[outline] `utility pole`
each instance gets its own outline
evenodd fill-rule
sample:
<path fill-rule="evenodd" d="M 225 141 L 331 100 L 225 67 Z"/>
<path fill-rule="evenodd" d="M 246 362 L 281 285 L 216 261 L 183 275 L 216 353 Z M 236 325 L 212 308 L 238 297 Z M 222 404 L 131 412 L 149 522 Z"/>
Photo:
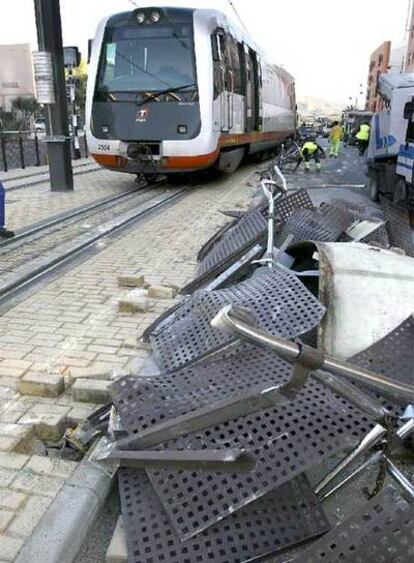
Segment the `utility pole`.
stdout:
<path fill-rule="evenodd" d="M 60 9 L 60 0 L 34 0 L 38 42 L 39 51 L 50 53 L 52 61 L 55 97 L 55 102 L 47 106 L 47 114 L 46 118 L 47 128 L 47 140 L 50 177 L 52 191 L 64 191 L 73 190 L 73 177 L 71 159 L 66 92 L 64 69 L 62 35 Z"/>

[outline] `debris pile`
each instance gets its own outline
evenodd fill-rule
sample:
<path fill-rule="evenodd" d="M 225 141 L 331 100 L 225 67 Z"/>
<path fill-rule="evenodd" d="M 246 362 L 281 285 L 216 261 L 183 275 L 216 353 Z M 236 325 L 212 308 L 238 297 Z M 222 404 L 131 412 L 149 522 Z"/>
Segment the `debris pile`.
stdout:
<path fill-rule="evenodd" d="M 386 324 L 381 307 L 373 311 L 365 330 L 365 339 L 358 339 L 359 310 L 351 312 L 350 295 L 363 296 L 368 276 L 379 276 L 371 261 L 382 260 L 384 277 L 397 262 L 407 284 L 414 284 L 414 254 L 409 242 L 409 222 L 387 201 L 379 210 L 374 206 L 350 206 L 339 200 L 316 209 L 305 189 L 288 194 L 278 169 L 261 179 L 264 199 L 243 214 L 238 212 L 200 251 L 197 277 L 182 291 L 183 298 L 149 327 L 143 337 L 152 348 L 151 374 L 121 377 L 110 386 L 113 403 L 88 422 L 86 431 L 73 435 L 73 440 L 91 439 L 104 428 L 106 433 L 93 454 L 102 463 L 116 462 L 129 562 L 206 562 L 238 563 L 257 560 L 308 542 L 290 561 L 391 561 L 381 557 L 380 546 L 397 561 L 412 561 L 413 529 L 405 523 L 414 516 L 413 506 L 403 496 L 414 498 L 414 488 L 399 466 L 394 452 L 406 448 L 406 439 L 414 430 L 414 375 L 414 297 L 403 292 L 403 307 L 395 307 Z M 365 464 L 378 467 L 377 476 L 361 509 L 337 526 L 324 513 L 323 499 L 334 496 L 360 473 Z M 350 255 L 358 256 L 359 277 L 336 265 Z M 318 468 L 320 480 L 315 486 L 306 472 Z M 408 256 L 399 256 L 388 249 L 401 246 Z M 394 481 L 384 488 L 387 473 Z M 341 460 L 332 469 L 332 458 Z M 393 540 L 398 524 L 398 542 Z"/>

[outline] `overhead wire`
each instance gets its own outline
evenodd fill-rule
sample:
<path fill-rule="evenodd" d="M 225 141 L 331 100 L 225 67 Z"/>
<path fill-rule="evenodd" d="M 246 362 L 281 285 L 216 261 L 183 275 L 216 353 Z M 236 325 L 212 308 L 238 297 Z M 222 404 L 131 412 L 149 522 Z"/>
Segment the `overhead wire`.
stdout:
<path fill-rule="evenodd" d="M 247 28 L 244 22 L 234 4 L 232 0 L 227 0 L 228 2 L 228 3 L 234 12 L 236 16 L 240 22 L 247 33 L 249 33 Z"/>

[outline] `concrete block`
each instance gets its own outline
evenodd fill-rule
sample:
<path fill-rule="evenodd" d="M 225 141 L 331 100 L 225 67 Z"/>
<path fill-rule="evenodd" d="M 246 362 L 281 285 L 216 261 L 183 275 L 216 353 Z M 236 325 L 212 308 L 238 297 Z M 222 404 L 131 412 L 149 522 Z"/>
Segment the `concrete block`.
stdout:
<path fill-rule="evenodd" d="M 9 527 L 8 532 L 18 536 L 26 537 L 30 535 L 41 519 L 52 501 L 52 499 L 50 498 L 38 496 L 34 496 L 29 498 L 25 506 L 19 512 Z"/>
<path fill-rule="evenodd" d="M 148 294 L 149 298 L 162 299 L 174 299 L 177 293 L 176 288 L 160 285 L 151 285 L 148 290 Z"/>
<path fill-rule="evenodd" d="M 119 311 L 124 313 L 128 313 L 147 312 L 149 308 L 148 290 L 142 289 L 136 289 L 131 291 L 123 298 L 119 299 L 118 304 Z"/>
<path fill-rule="evenodd" d="M 70 367 L 68 374 L 70 383 L 75 381 L 78 379 L 110 380 L 111 369 L 108 365 L 102 362 L 97 362 L 87 367 L 82 368 L 76 367 Z"/>
<path fill-rule="evenodd" d="M 93 403 L 105 403 L 110 401 L 109 389 L 110 381 L 95 380 L 89 379 L 77 379 L 75 383 L 72 387 L 72 396 L 74 400 Z"/>
<path fill-rule="evenodd" d="M 0 552 L 2 560 L 6 562 L 13 562 L 21 549 L 24 543 L 22 539 L 14 538 L 16 537 L 11 537 L 3 533 L 0 537 Z"/>
<path fill-rule="evenodd" d="M 23 504 L 27 497 L 25 494 L 7 489 L 2 489 L 0 492 L 0 508 L 16 512 Z"/>
<path fill-rule="evenodd" d="M 119 287 L 140 288 L 144 288 L 146 283 L 144 275 L 122 275 L 118 276 L 118 283 Z"/>
<path fill-rule="evenodd" d="M 106 554 L 106 563 L 126 563 L 128 558 L 127 549 L 125 530 L 123 525 L 123 521 L 122 516 L 119 516 L 116 525 L 113 535 Z"/>
<path fill-rule="evenodd" d="M 49 397 L 53 398 L 57 397 L 64 392 L 64 378 L 61 376 L 53 374 L 29 372 L 19 382 L 18 389 L 21 394 L 26 395 Z"/>

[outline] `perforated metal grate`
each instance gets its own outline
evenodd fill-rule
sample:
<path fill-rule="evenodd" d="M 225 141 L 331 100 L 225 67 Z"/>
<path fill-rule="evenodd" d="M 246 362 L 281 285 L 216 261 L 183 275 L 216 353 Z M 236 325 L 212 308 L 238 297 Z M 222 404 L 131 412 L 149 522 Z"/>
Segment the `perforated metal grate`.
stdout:
<path fill-rule="evenodd" d="M 205 563 L 210 560 L 216 563 L 239 563 L 251 561 L 323 533 L 329 529 L 328 522 L 305 477 L 298 478 L 234 514 L 187 542 L 181 543 L 174 531 L 162 506 L 147 477 L 144 472 L 128 469 L 121 469 L 119 473 L 120 496 L 128 549 L 128 563 Z"/>
<path fill-rule="evenodd" d="M 205 256 L 198 269 L 197 276 L 205 275 L 209 270 L 216 269 L 221 265 L 227 264 L 233 257 L 237 257 L 242 252 L 264 237 L 267 230 L 267 223 L 262 214 L 256 208 L 243 216 L 232 228 L 222 235 L 220 239 Z"/>
<path fill-rule="evenodd" d="M 314 209 L 314 206 L 311 200 L 307 191 L 303 189 L 300 189 L 288 195 L 275 203 L 275 215 L 281 219 L 284 224 L 292 213 L 297 210 L 302 208 L 307 209 Z"/>
<path fill-rule="evenodd" d="M 391 245 L 403 249 L 407 255 L 414 257 L 414 249 L 413 232 L 410 225 L 410 211 L 402 207 L 391 202 L 385 198 L 381 198 L 381 205 L 388 223 L 388 227 Z"/>
<path fill-rule="evenodd" d="M 351 360 L 352 363 L 358 366 L 387 376 L 392 379 L 407 383 L 412 383 L 414 371 L 414 317 L 410 316 L 391 332 L 372 346 L 356 355 Z"/>
<path fill-rule="evenodd" d="M 203 260 L 206 256 L 218 242 L 226 232 L 230 230 L 238 221 L 238 217 L 236 220 L 232 220 L 227 223 L 222 227 L 202 246 L 197 255 L 197 260 L 199 261 Z"/>
<path fill-rule="evenodd" d="M 340 236 L 351 224 L 351 215 L 346 209 L 335 206 L 326 205 L 321 209 L 316 210 L 302 209 L 296 211 L 288 218 L 278 241 L 280 247 L 286 239 L 288 235 L 293 235 L 295 242 L 310 240 L 329 242 L 337 241 Z"/>
<path fill-rule="evenodd" d="M 387 488 L 381 494 L 370 501 L 347 520 L 333 529 L 295 559 L 295 563 L 330 563 L 337 562 L 362 563 L 411 563 L 414 559 L 414 506 L 408 503 L 391 488 Z"/>
<path fill-rule="evenodd" d="M 383 212 L 376 204 L 372 203 L 367 203 L 361 204 L 343 200 L 335 199 L 330 201 L 329 205 L 334 206 L 338 208 L 345 209 L 350 213 L 352 221 L 362 221 L 366 220 L 371 221 L 384 221 L 385 217 Z"/>
<path fill-rule="evenodd" d="M 216 426 L 173 442 L 166 443 L 163 447 L 186 448 L 212 448 L 241 447 L 253 452 L 259 460 L 255 470 L 248 474 L 210 474 L 191 472 L 152 471 L 149 475 L 175 529 L 182 539 L 189 538 L 228 515 L 295 477 L 334 453 L 354 444 L 372 425 L 347 403 L 320 385 L 311 381 L 297 399 L 287 405 L 269 409 Z M 292 368 L 274 354 L 247 346 L 240 356 L 149 380 L 126 378 L 114 384 L 115 403 L 120 413 L 123 425 L 129 434 L 134 434 L 169 417 L 179 415 L 259 383 L 272 385 L 284 382 L 290 377 Z"/>
<path fill-rule="evenodd" d="M 160 369 L 167 372 L 175 370 L 212 352 L 233 341 L 232 337 L 226 333 L 210 326 L 210 322 L 223 306 L 230 304 L 248 308 L 252 313 L 261 327 L 275 334 L 289 338 L 307 332 L 317 325 L 323 315 L 324 309 L 317 299 L 310 293 L 296 276 L 280 268 L 272 269 L 262 268 L 252 278 L 226 289 L 208 292 L 198 292 L 186 304 L 188 314 L 176 320 L 164 330 L 150 337 L 155 357 Z"/>

